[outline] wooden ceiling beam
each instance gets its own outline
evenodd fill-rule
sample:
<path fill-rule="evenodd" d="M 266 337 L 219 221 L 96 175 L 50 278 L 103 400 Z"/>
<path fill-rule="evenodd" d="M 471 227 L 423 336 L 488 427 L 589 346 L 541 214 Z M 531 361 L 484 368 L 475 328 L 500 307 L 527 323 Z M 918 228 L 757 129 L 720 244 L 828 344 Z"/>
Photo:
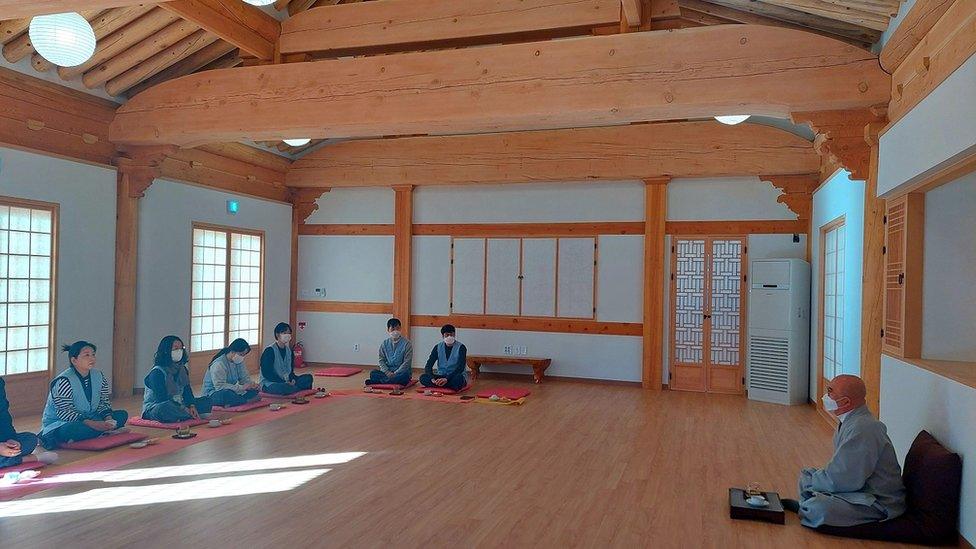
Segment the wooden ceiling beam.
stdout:
<path fill-rule="evenodd" d="M 193 22 L 177 19 L 159 31 L 149 36 L 84 73 L 82 81 L 87 88 L 94 88 L 100 86 L 151 58 L 156 53 L 167 49 L 199 31 L 198 27 Z"/>
<path fill-rule="evenodd" d="M 224 40 L 238 47 L 244 52 L 266 61 L 274 60 L 276 47 L 281 29 L 279 22 L 268 14 L 253 6 L 237 0 L 177 0 L 160 4 L 161 7 L 197 25 Z"/>
<path fill-rule="evenodd" d="M 628 26 L 635 27 L 639 26 L 642 22 L 642 4 L 641 0 L 620 0 L 621 12 L 624 20 Z"/>
<path fill-rule="evenodd" d="M 848 5 L 840 5 L 820 0 L 761 0 L 765 3 L 839 21 L 850 23 L 882 32 L 886 30 L 890 21 L 890 16 L 886 14 L 880 14 L 852 8 Z"/>
<path fill-rule="evenodd" d="M 882 68 L 892 74 L 909 55 L 956 0 L 917 0 L 891 35 L 880 53 L 879 58 Z"/>
<path fill-rule="evenodd" d="M 790 23 L 836 35 L 844 36 L 870 44 L 876 43 L 881 37 L 881 31 L 866 28 L 858 25 L 800 11 L 753 0 L 707 0 L 711 3 L 721 6 Z"/>
<path fill-rule="evenodd" d="M 290 187 L 327 187 L 538 182 L 544 181 L 611 180 L 643 179 L 670 176 L 707 177 L 767 173 L 774 175 L 815 173 L 819 168 L 819 159 L 810 142 L 785 130 L 756 124 L 729 126 L 713 121 L 643 124 L 612 127 L 533 131 L 476 135 L 362 140 L 347 141 L 326 146 L 294 161 L 285 181 Z"/>
<path fill-rule="evenodd" d="M 216 36 L 204 30 L 200 29 L 162 51 L 156 53 L 125 72 L 105 83 L 105 91 L 111 95 L 117 96 L 144 80 L 171 66 L 186 57 L 195 53 L 219 40 Z"/>
<path fill-rule="evenodd" d="M 219 59 L 237 49 L 233 44 L 217 39 L 216 41 L 187 56 L 165 69 L 144 80 L 124 92 L 130 97 L 162 82 L 190 74 Z"/>
<path fill-rule="evenodd" d="M 0 18 L 9 19 L 30 18 L 34 16 L 67 12 L 98 11 L 114 8 L 144 4 L 146 0 L 17 0 L 0 0 Z"/>
<path fill-rule="evenodd" d="M 446 41 L 473 41 L 494 37 L 506 37 L 526 33 L 572 29 L 589 31 L 592 27 L 620 22 L 620 0 L 467 0 L 460 2 L 441 0 L 385 0 L 381 2 L 368 2 L 320 7 L 299 13 L 284 21 L 281 28 L 280 50 L 282 54 L 301 53 L 326 53 L 335 56 L 343 53 L 382 48 L 386 51 L 397 49 L 426 49 Z"/>
<path fill-rule="evenodd" d="M 813 34 L 766 26 L 724 25 L 672 31 L 634 33 L 466 49 L 250 67 L 194 74 L 148 89 L 118 110 L 111 134 L 118 143 L 194 146 L 211 142 L 278 140 L 295 134 L 315 138 L 366 137 L 412 134 L 448 134 L 624 124 L 633 122 L 698 118 L 738 112 L 785 117 L 789 112 L 866 107 L 889 101 L 890 77 L 880 69 L 874 54 Z"/>

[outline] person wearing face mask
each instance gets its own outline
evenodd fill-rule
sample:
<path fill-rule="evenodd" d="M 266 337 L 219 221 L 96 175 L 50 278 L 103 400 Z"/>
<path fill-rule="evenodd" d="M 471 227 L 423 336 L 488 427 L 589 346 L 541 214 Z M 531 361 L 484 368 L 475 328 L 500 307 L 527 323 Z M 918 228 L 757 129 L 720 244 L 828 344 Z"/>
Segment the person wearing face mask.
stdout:
<path fill-rule="evenodd" d="M 466 347 L 461 343 L 456 341 L 456 328 L 452 325 L 445 325 L 440 329 L 443 341 L 434 346 L 425 366 L 425 373 L 421 375 L 420 381 L 423 386 L 434 388 L 449 388 L 456 391 L 466 386 L 467 382 L 465 371 L 466 365 Z M 435 362 L 437 367 L 434 369 Z"/>
<path fill-rule="evenodd" d="M 154 365 L 144 380 L 145 388 L 142 418 L 167 423 L 176 423 L 209 415 L 212 408 L 212 401 L 206 396 L 195 397 L 189 382 L 189 372 L 187 367 L 188 355 L 181 339 L 173 334 L 165 337 L 160 341 L 154 359 Z"/>
<path fill-rule="evenodd" d="M 49 386 L 47 401 L 42 417 L 41 443 L 45 448 L 53 449 L 67 442 L 80 441 L 97 437 L 106 432 L 123 427 L 128 420 L 128 413 L 123 410 L 112 410 L 109 384 L 102 372 L 94 368 L 96 361 L 96 345 L 83 341 L 78 341 L 70 345 L 63 346 L 62 350 L 68 353 L 70 366 L 53 379 Z"/>
<path fill-rule="evenodd" d="M 896 518 L 906 511 L 906 496 L 900 469 L 893 446 L 887 434 L 885 425 L 873 417 L 865 403 L 866 389 L 863 381 L 859 377 L 851 375 L 838 375 L 827 384 L 827 392 L 822 398 L 824 409 L 839 419 L 840 423 L 833 439 L 834 455 L 823 469 L 806 468 L 801 471 L 799 482 L 799 500 L 783 499 L 783 508 L 798 513 L 802 525 L 813 528 L 825 525 L 844 527 Z"/>
<path fill-rule="evenodd" d="M 267 393 L 282 395 L 290 395 L 300 391 L 311 389 L 314 381 L 312 374 L 295 375 L 292 349 L 290 343 L 292 336 L 292 330 L 289 324 L 281 322 L 274 329 L 275 342 L 266 347 L 261 357 L 261 390 Z"/>
<path fill-rule="evenodd" d="M 4 379 L 0 376 L 0 469 L 16 466 L 26 463 L 54 463 L 59 456 L 54 452 L 43 452 L 39 454 L 33 453 L 38 443 L 38 438 L 35 434 L 28 432 L 17 432 L 13 425 L 13 420 L 9 410 L 9 402 L 6 395 Z"/>
<path fill-rule="evenodd" d="M 406 385 L 410 382 L 412 361 L 412 343 L 403 336 L 401 331 L 402 325 L 400 319 L 392 318 L 387 323 L 387 329 L 389 336 L 379 347 L 379 368 L 371 371 L 369 379 L 364 382 L 368 385 L 377 384 L 387 384 Z"/>
<path fill-rule="evenodd" d="M 205 396 L 209 397 L 214 405 L 225 407 L 239 406 L 257 400 L 259 396 L 259 385 L 252 380 L 245 364 L 245 357 L 250 351 L 250 345 L 243 339 L 237 338 L 213 357 L 204 378 L 202 392 Z"/>

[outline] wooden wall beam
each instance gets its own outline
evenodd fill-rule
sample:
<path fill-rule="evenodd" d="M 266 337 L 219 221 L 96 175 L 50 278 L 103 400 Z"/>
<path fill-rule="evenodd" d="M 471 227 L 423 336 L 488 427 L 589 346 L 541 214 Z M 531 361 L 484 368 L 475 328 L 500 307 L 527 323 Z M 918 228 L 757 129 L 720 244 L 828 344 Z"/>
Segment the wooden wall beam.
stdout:
<path fill-rule="evenodd" d="M 394 259 L 393 302 L 393 315 L 401 320 L 403 334 L 408 338 L 410 334 L 412 251 L 412 236 L 413 186 L 406 185 L 395 187 L 394 212 L 395 219 L 394 226 Z"/>
<path fill-rule="evenodd" d="M 862 133 L 865 142 L 869 145 L 870 163 L 868 176 L 865 182 L 863 240 L 861 334 L 860 373 L 867 389 L 867 405 L 880 418 L 880 378 L 881 374 L 882 330 L 884 326 L 884 299 L 885 269 L 884 254 L 885 234 L 884 217 L 886 210 L 886 201 L 877 195 L 879 154 L 878 137 L 883 121 L 867 126 Z"/>
<path fill-rule="evenodd" d="M 658 390 L 662 389 L 663 363 L 664 276 L 665 247 L 665 231 L 667 215 L 667 180 L 647 180 L 645 186 L 645 215 L 643 287 L 642 364 L 642 385 L 644 389 Z"/>
<path fill-rule="evenodd" d="M 476 224 L 419 224 L 414 226 L 413 231 L 414 236 L 445 236 L 516 237 L 555 237 L 639 234 L 644 234 L 644 222 L 592 222 L 590 223 L 498 223 Z"/>
<path fill-rule="evenodd" d="M 144 4 L 145 0 L 10 0 L 0 0 L 0 19 L 6 20 L 11 19 L 29 18 L 39 15 L 43 15 L 68 12 L 76 12 L 106 9 Z"/>
<path fill-rule="evenodd" d="M 394 235 L 394 224 L 303 224 L 299 229 L 299 234 L 309 236 L 390 236 Z"/>
<path fill-rule="evenodd" d="M 738 220 L 736 221 L 667 221 L 666 226 L 666 233 L 672 235 L 736 235 L 759 234 L 807 234 L 809 230 L 809 223 L 805 220 Z"/>
<path fill-rule="evenodd" d="M 838 41 L 799 31 L 754 25 L 721 25 L 673 31 L 645 32 L 384 56 L 351 58 L 208 71 L 165 82 L 134 97 L 118 111 L 109 133 L 115 143 L 193 146 L 209 142 L 278 140 L 293 134 L 316 138 L 500 131 L 622 124 L 633 122 L 703 117 L 732 112 L 785 116 L 788 112 L 862 108 L 886 102 L 890 95 L 890 78 L 879 67 L 876 56 Z M 683 60 L 677 71 L 673 59 Z"/>
<path fill-rule="evenodd" d="M 622 21 L 626 23 L 628 26 L 635 27 L 639 26 L 642 22 L 642 10 L 643 8 L 641 0 L 620 0 L 621 12 L 623 16 Z"/>
<path fill-rule="evenodd" d="M 303 312 L 355 313 L 368 314 L 394 314 L 395 303 L 367 302 L 351 302 L 329 301 L 299 301 L 297 304 L 297 311 Z"/>
<path fill-rule="evenodd" d="M 234 0 L 176 0 L 160 4 L 161 7 L 197 25 L 246 52 L 262 60 L 270 61 L 275 59 L 277 42 L 282 28 L 278 21 L 259 9 L 243 2 Z"/>
<path fill-rule="evenodd" d="M 890 74 L 894 72 L 928 33 L 948 9 L 957 0 L 916 0 L 909 11 L 904 17 L 885 44 L 879 55 L 879 60 L 883 69 Z"/>
<path fill-rule="evenodd" d="M 771 175 L 816 173 L 821 162 L 808 140 L 781 129 L 755 124 L 726 125 L 713 121 L 643 124 L 625 126 L 533 131 L 476 135 L 359 140 L 336 143 L 311 152 L 294 163 L 287 175 L 287 185 L 299 187 L 327 186 L 331 187 L 409 184 L 413 185 L 640 179 L 665 176 L 706 177 L 764 173 Z"/>
<path fill-rule="evenodd" d="M 440 327 L 446 324 L 451 324 L 461 329 L 477 329 L 546 332 L 610 335 L 642 336 L 643 332 L 641 323 L 606 322 L 591 320 L 544 318 L 529 318 L 489 315 L 412 315 L 411 322 L 414 327 Z"/>
<path fill-rule="evenodd" d="M 389 51 L 431 48 L 445 41 L 476 41 L 490 38 L 499 41 L 519 34 L 570 29 L 587 35 L 592 27 L 618 22 L 620 18 L 620 0 L 466 0 L 462 2 L 439 0 L 385 0 L 381 2 L 366 2 L 324 6 L 296 14 L 282 22 L 280 45 L 281 54 L 309 52 L 326 53 L 332 56 L 354 51 L 358 53 L 379 48 Z"/>

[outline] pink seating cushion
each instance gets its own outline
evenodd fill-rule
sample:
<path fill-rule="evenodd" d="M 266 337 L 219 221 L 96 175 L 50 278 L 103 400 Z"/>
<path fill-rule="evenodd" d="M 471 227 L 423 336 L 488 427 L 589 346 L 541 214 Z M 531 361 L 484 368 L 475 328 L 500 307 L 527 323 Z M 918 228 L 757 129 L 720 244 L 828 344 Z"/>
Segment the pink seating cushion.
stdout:
<path fill-rule="evenodd" d="M 78 441 L 60 444 L 60 448 L 89 451 L 100 451 L 121 446 L 146 439 L 149 436 L 139 433 L 130 432 L 109 435 L 105 435 L 82 441 Z"/>
<path fill-rule="evenodd" d="M 208 421 L 203 419 L 193 420 L 193 419 L 175 423 L 164 423 L 153 420 L 148 420 L 140 418 L 129 419 L 129 425 L 148 427 L 163 429 L 176 430 L 185 427 L 192 427 L 206 424 Z"/>
<path fill-rule="evenodd" d="M 213 406 L 213 411 L 236 412 L 243 412 L 263 407 L 269 404 L 260 399 L 237 406 L 226 407 L 218 406 Z"/>
<path fill-rule="evenodd" d="M 313 395 L 318 391 L 315 389 L 310 389 L 306 390 L 298 391 L 288 395 L 280 395 L 262 392 L 258 394 L 263 398 L 278 399 L 293 399 L 300 396 L 309 396 Z"/>
<path fill-rule="evenodd" d="M 29 463 L 22 463 L 19 465 L 11 466 L 0 468 L 0 476 L 4 475 L 11 472 L 21 472 L 29 470 L 35 470 L 40 469 L 46 466 L 44 462 L 34 461 Z"/>
<path fill-rule="evenodd" d="M 390 384 L 373 384 L 367 385 L 373 389 L 386 390 L 395 390 L 408 388 L 413 386 L 417 384 L 417 380 L 411 379 L 406 385 Z"/>
<path fill-rule="evenodd" d="M 501 398 L 507 398 L 513 400 L 517 400 L 532 394 L 529 390 L 518 388 L 495 388 L 493 389 L 488 389 L 480 391 L 475 395 L 481 398 L 489 398 L 493 395 L 496 395 Z"/>
<path fill-rule="evenodd" d="M 359 373 L 363 371 L 361 368 L 349 367 L 329 367 L 317 371 L 313 374 L 316 376 L 335 377 L 348 377 Z"/>
<path fill-rule="evenodd" d="M 450 395 L 462 393 L 468 391 L 473 385 L 469 384 L 456 391 L 452 389 L 445 387 L 419 387 L 415 390 L 419 393 L 422 393 L 428 389 L 434 392 L 437 392 L 446 395 Z"/>

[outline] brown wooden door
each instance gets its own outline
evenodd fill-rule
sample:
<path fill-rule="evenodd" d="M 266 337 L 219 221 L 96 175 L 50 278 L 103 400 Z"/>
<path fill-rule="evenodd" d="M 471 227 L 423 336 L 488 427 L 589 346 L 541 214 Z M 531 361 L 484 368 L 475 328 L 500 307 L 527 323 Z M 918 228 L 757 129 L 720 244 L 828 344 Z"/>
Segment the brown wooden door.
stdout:
<path fill-rule="evenodd" d="M 742 369 L 744 354 L 745 273 L 746 259 L 745 237 L 675 237 L 672 252 L 670 367 L 670 388 L 677 390 L 741 394 L 742 390 Z"/>

